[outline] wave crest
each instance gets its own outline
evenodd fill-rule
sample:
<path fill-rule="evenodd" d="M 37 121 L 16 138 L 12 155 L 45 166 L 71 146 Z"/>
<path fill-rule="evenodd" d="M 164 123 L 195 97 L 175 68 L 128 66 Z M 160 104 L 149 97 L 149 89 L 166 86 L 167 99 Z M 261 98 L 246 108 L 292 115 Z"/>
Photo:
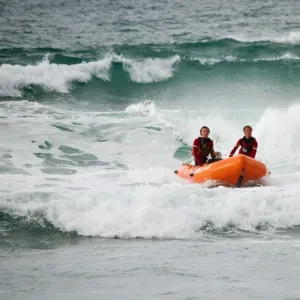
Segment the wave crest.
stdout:
<path fill-rule="evenodd" d="M 0 96 L 8 96 L 21 97 L 23 88 L 30 85 L 35 85 L 40 86 L 47 91 L 53 91 L 61 93 L 69 93 L 70 89 L 70 83 L 74 81 L 81 82 L 89 82 L 94 76 L 105 81 L 110 81 L 110 72 L 113 63 L 122 63 L 124 66 L 124 70 L 128 72 L 132 81 L 139 83 L 147 83 L 163 81 L 173 76 L 174 66 L 181 59 L 178 55 L 168 59 L 148 58 L 140 60 L 124 58 L 125 57 L 113 54 L 108 54 L 102 59 L 97 61 L 87 62 L 71 65 L 51 63 L 49 55 L 46 55 L 43 60 L 35 65 L 20 65 L 2 64 L 0 68 Z"/>

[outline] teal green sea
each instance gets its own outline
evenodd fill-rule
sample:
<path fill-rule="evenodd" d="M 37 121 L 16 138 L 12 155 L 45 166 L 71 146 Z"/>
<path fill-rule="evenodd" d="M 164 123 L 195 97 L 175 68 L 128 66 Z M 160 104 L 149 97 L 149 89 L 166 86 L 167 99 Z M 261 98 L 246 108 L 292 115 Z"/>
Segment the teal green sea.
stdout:
<path fill-rule="evenodd" d="M 144 1 L 128 0 L 124 1 L 0 0 L 0 299 L 83 299 L 173 299 L 269 299 L 299 300 L 300 206 L 300 117 L 300 26 L 299 22 L 300 4 L 296 1 L 220 1 Z M 238 189 L 212 186 L 210 182 L 203 184 L 192 184 L 176 176 L 173 171 L 183 162 L 192 162 L 191 146 L 203 125 L 208 126 L 216 149 L 226 158 L 237 141 L 243 135 L 242 126 L 250 124 L 258 144 L 257 159 L 265 163 L 272 175 L 262 185 Z"/>

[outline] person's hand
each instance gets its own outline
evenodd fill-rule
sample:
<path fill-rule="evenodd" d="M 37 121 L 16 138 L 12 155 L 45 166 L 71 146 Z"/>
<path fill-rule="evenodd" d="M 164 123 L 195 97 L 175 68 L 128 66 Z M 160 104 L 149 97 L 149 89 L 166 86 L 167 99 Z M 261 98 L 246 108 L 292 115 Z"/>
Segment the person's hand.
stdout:
<path fill-rule="evenodd" d="M 215 154 L 217 158 L 221 158 L 221 152 L 216 151 Z"/>

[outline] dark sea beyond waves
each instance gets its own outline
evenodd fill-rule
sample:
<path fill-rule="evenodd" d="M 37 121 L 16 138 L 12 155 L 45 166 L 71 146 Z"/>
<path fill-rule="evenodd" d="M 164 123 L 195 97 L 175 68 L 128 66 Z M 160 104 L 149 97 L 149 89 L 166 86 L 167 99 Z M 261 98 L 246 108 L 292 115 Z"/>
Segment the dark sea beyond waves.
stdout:
<path fill-rule="evenodd" d="M 300 1 L 30 1 L 0 1 L 0 299 L 85 299 L 181 299 L 242 299 L 299 300 L 300 294 L 300 187 L 300 104 Z M 242 134 L 241 127 L 250 123 L 259 144 L 257 156 L 271 171 L 271 179 L 266 186 L 237 189 L 192 185 L 174 175 L 174 170 L 183 162 L 192 162 L 191 146 L 202 125 L 209 125 L 216 148 L 225 158 Z"/>
<path fill-rule="evenodd" d="M 200 1 L 80 1 L 1 1 L 1 22 L 2 48 L 31 48 L 46 47 L 75 50 L 113 45 L 131 45 L 181 43 L 194 42 L 204 39 L 240 38 L 258 40 L 269 40 L 273 38 L 287 35 L 292 31 L 299 30 L 299 6 L 297 1 Z"/>

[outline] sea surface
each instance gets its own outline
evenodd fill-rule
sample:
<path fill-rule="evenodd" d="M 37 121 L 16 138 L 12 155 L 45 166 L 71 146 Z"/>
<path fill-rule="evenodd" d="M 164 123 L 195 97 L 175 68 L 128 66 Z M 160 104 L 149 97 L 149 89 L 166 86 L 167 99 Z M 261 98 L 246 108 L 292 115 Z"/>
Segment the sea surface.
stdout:
<path fill-rule="evenodd" d="M 43 300 L 71 299 L 144 300 L 247 299 L 300 300 L 300 11 L 300 1 L 192 0 L 130 1 L 0 0 L 0 299 Z M 258 143 L 257 159 L 263 161 L 271 173 L 264 185 L 238 189 L 191 184 L 175 175 L 173 171 L 183 162 L 192 162 L 191 146 L 202 125 L 209 126 L 216 149 L 226 158 L 238 139 L 243 136 L 242 126 L 250 124 Z"/>

